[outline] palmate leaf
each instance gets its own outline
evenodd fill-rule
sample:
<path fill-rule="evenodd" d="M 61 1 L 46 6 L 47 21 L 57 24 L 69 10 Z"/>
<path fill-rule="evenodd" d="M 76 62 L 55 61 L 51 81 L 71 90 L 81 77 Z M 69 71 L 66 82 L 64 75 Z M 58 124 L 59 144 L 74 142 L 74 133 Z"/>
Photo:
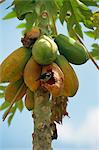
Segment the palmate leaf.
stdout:
<path fill-rule="evenodd" d="M 91 38 L 95 39 L 99 39 L 99 28 L 94 29 L 96 30 L 90 31 L 92 30 L 84 32 L 85 34 Z"/>
<path fill-rule="evenodd" d="M 88 28 L 94 29 L 93 28 L 92 21 L 91 19 L 92 13 L 88 7 L 84 4 L 82 3 L 78 0 L 64 0 L 63 5 L 60 12 L 60 20 L 62 24 L 65 20 L 67 23 L 67 28 L 70 35 L 70 36 L 74 37 L 74 33 L 73 30 L 75 30 L 75 32 L 83 38 L 82 29 L 80 24 L 81 22 Z"/>
<path fill-rule="evenodd" d="M 26 22 L 26 31 L 28 31 L 32 28 L 34 21 L 35 23 L 37 19 L 37 15 L 34 9 L 33 13 L 30 13 L 26 14 L 25 18 Z"/>
<path fill-rule="evenodd" d="M 91 53 L 93 57 L 97 60 L 99 60 L 99 44 L 95 43 L 92 45 L 92 52 Z"/>
<path fill-rule="evenodd" d="M 67 3 L 66 0 L 64 0 L 63 3 L 62 7 L 60 11 L 59 17 L 62 24 L 64 23 L 66 17 L 67 19 L 68 16 L 68 14 L 70 18 L 71 12 L 71 6 L 69 0 L 68 1 Z"/>
<path fill-rule="evenodd" d="M 94 12 L 92 17 L 91 17 L 94 27 L 95 27 L 99 28 L 99 11 L 95 11 L 97 12 Z"/>
<path fill-rule="evenodd" d="M 51 1 L 53 0 L 49 0 L 47 1 L 45 0 L 44 2 L 47 10 L 51 16 L 56 16 L 57 14 L 57 6 L 55 2 L 55 0 Z"/>
<path fill-rule="evenodd" d="M 56 4 L 58 9 L 61 9 L 63 2 L 63 0 L 54 0 L 54 1 Z"/>
<path fill-rule="evenodd" d="M 85 32 L 85 34 L 92 38 L 97 39 L 99 38 L 99 11 L 95 11 L 97 12 L 94 12 L 91 18 L 92 22 L 93 22 L 94 30 L 92 30 Z"/>
<path fill-rule="evenodd" d="M 94 38 L 94 31 L 85 31 L 84 33 L 91 38 Z"/>
<path fill-rule="evenodd" d="M 22 1 L 24 0 L 14 0 L 14 9 L 16 13 L 19 20 L 23 20 L 24 19 L 26 14 L 29 13 L 33 13 L 35 5 L 33 1 L 33 0 L 24 1 L 26 0 Z"/>
<path fill-rule="evenodd" d="M 37 3 L 42 6 L 45 6 L 45 10 L 47 10 L 50 15 L 53 16 L 57 15 L 57 11 L 59 5 L 60 6 L 62 2 L 62 0 L 61 1 L 59 0 L 43 0 L 45 1 L 40 0 L 36 0 Z"/>
<path fill-rule="evenodd" d="M 95 0 L 79 0 L 82 2 L 86 5 L 89 6 L 97 6 L 97 2 L 99 1 Z"/>
<path fill-rule="evenodd" d="M 79 23 L 78 17 L 76 17 L 76 16 L 73 9 L 75 8 L 72 9 L 73 5 L 72 7 L 73 3 L 72 6 L 70 1 L 71 0 L 66 0 L 68 1 L 64 0 L 62 8 L 60 12 L 60 20 L 63 25 L 63 23 L 66 19 L 67 24 L 67 28 L 69 33 L 71 37 L 74 37 L 74 31 L 73 33 L 74 28 L 73 30 L 74 26 L 76 31 L 80 36 L 81 37 L 83 38 L 81 27 Z"/>

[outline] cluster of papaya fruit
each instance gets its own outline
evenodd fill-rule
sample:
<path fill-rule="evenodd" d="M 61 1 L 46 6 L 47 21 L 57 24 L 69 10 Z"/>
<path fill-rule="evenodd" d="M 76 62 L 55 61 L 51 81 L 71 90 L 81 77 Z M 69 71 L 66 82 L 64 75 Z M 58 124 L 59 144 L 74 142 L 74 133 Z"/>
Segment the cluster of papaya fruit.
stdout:
<path fill-rule="evenodd" d="M 79 65 L 85 63 L 88 59 L 88 55 L 84 47 L 78 42 L 73 39 L 60 34 L 55 37 L 55 39 L 53 39 L 45 35 L 41 35 L 40 31 L 38 28 L 34 28 L 31 30 L 33 31 L 26 34 L 24 39 L 22 39 L 23 45 L 23 47 L 21 47 L 16 50 L 12 53 L 1 63 L 0 68 L 0 83 L 7 82 L 9 83 L 5 91 L 5 98 L 8 102 L 13 103 L 19 100 L 25 95 L 25 106 L 26 106 L 28 110 L 32 110 L 34 106 L 34 91 L 41 87 L 48 91 L 53 95 L 51 96 L 57 97 L 61 96 L 70 97 L 75 95 L 78 89 L 79 84 L 77 76 L 73 68 L 70 64 L 70 63 Z"/>

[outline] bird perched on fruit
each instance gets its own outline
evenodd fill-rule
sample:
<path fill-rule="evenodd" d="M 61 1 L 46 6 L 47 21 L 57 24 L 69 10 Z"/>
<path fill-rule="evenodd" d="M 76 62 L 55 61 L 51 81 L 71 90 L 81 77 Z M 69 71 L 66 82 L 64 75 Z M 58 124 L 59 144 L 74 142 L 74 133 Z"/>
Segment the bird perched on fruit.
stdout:
<path fill-rule="evenodd" d="M 37 79 L 36 80 L 36 81 L 41 80 L 43 80 L 45 83 L 46 81 L 47 83 L 48 79 L 49 81 L 52 76 L 52 72 L 47 72 L 42 74 L 41 74 L 39 78 Z"/>

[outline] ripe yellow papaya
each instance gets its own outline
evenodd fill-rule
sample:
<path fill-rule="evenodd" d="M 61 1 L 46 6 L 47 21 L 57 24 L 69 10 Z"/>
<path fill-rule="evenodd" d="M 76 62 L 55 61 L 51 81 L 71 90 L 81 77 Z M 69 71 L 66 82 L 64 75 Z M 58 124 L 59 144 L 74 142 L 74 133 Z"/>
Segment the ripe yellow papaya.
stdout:
<path fill-rule="evenodd" d="M 70 64 L 69 63 L 64 56 L 60 55 L 58 55 L 55 61 L 58 66 L 60 67 L 64 74 L 64 85 L 63 96 L 68 96 L 66 97 L 70 96 L 71 97 L 75 95 L 78 89 L 79 85 L 78 79 L 74 70 Z"/>
<path fill-rule="evenodd" d="M 26 108 L 30 111 L 33 110 L 34 106 L 34 93 L 28 89 L 27 88 L 25 100 L 25 104 Z"/>
<path fill-rule="evenodd" d="M 1 63 L 0 68 L 0 82 L 13 82 L 18 80 L 23 74 L 24 68 L 31 55 L 31 50 L 29 49 L 23 48 L 25 47 L 21 47 L 17 49 L 13 52 Z"/>
<path fill-rule="evenodd" d="M 44 74 L 48 73 L 46 74 L 50 73 L 51 75 L 49 79 L 48 80 L 46 79 L 47 80 L 43 79 L 43 81 L 41 78 L 41 85 L 42 87 L 47 89 L 52 95 L 56 97 L 61 95 L 63 91 L 64 85 L 64 75 L 60 68 L 59 67 L 56 63 L 52 63 L 52 64 L 45 66 L 43 66 L 42 70 L 42 74 Z"/>
<path fill-rule="evenodd" d="M 5 100 L 11 103 L 14 98 L 15 98 L 17 102 L 19 100 L 25 95 L 27 87 L 26 86 L 23 79 L 20 79 L 14 82 L 9 83 L 5 90 Z"/>
<path fill-rule="evenodd" d="M 58 48 L 55 42 L 50 38 L 44 35 L 40 37 L 34 44 L 32 50 L 33 57 L 35 61 L 39 64 L 44 65 L 51 64 L 56 58 L 57 53 L 58 49 Z"/>
<path fill-rule="evenodd" d="M 55 38 L 54 42 L 55 41 L 58 46 L 58 47 L 60 54 L 64 55 L 67 60 L 71 63 L 73 64 L 80 65 L 84 63 L 88 60 L 89 56 L 88 58 L 88 54 L 84 46 L 78 42 L 76 41 L 72 38 L 65 36 L 61 34 L 60 34 Z"/>
<path fill-rule="evenodd" d="M 24 70 L 24 81 L 29 89 L 32 91 L 35 91 L 40 85 L 40 80 L 37 80 L 37 77 L 38 79 L 41 73 L 41 66 L 38 64 L 36 62 L 33 58 L 32 56 L 26 65 L 25 69 Z"/>

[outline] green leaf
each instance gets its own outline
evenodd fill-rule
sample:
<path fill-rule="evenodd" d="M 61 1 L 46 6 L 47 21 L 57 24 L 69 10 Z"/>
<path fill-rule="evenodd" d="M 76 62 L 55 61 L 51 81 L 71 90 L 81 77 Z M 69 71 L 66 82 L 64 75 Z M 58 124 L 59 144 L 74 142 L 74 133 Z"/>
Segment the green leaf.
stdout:
<path fill-rule="evenodd" d="M 91 19 L 92 13 L 90 9 L 84 4 L 78 0 L 72 1 L 74 0 L 70 0 L 73 12 L 76 20 L 77 24 L 79 24 L 79 22 L 83 22 L 86 26 L 87 24 L 87 27 L 92 29 L 93 25 L 92 27 L 92 23 Z M 88 22 L 89 21 L 91 22 Z"/>
<path fill-rule="evenodd" d="M 11 104 L 6 101 L 4 101 L 0 107 L 0 111 L 5 110 L 3 109 L 9 108 L 7 107 Z"/>
<path fill-rule="evenodd" d="M 35 11 L 32 13 L 30 13 L 26 14 L 25 18 L 26 20 L 26 30 L 28 31 L 32 28 L 34 21 L 36 24 L 37 19 L 37 15 Z"/>
<path fill-rule="evenodd" d="M 75 28 L 74 28 L 77 34 L 81 36 L 80 37 L 84 38 L 83 37 L 83 34 L 81 25 L 79 23 L 77 24 L 76 24 Z"/>
<path fill-rule="evenodd" d="M 8 118 L 8 126 L 12 125 L 11 124 L 11 122 L 14 116 L 12 113 Z"/>
<path fill-rule="evenodd" d="M 71 11 L 70 1 L 69 3 L 68 1 L 68 3 L 64 0 L 62 8 L 61 8 L 59 17 L 62 24 L 64 23 L 65 17 L 69 17 L 67 16 L 66 16 L 68 11 L 72 12 Z"/>
<path fill-rule="evenodd" d="M 99 39 L 99 28 L 96 28 L 96 29 L 92 31 L 88 31 L 84 32 L 85 34 L 91 38 L 98 39 Z"/>
<path fill-rule="evenodd" d="M 0 85 L 0 91 L 4 91 L 6 87 L 7 86 Z"/>
<path fill-rule="evenodd" d="M 20 24 L 15 28 L 25 28 L 26 27 L 26 23 L 22 23 Z"/>
<path fill-rule="evenodd" d="M 57 8 L 61 9 L 62 3 L 63 5 L 63 0 L 54 0 L 57 6 Z"/>
<path fill-rule="evenodd" d="M 18 100 L 20 101 L 16 102 L 16 105 L 20 112 L 22 112 L 23 108 L 24 108 L 23 101 L 22 100 Z"/>
<path fill-rule="evenodd" d="M 11 19 L 16 17 L 16 15 L 15 11 L 13 11 L 9 13 L 4 17 L 3 16 L 3 20 Z"/>
<path fill-rule="evenodd" d="M 91 38 L 94 38 L 94 32 L 92 31 L 88 31 L 84 32 L 84 33 Z"/>
<path fill-rule="evenodd" d="M 26 14 L 29 13 L 33 13 L 35 7 L 35 3 L 31 0 L 25 1 L 19 0 L 15 0 L 14 3 L 15 6 L 14 9 L 17 15 L 18 19 L 23 20 L 24 19 Z"/>
<path fill-rule="evenodd" d="M 12 125 L 11 124 L 11 122 L 15 114 L 17 107 L 16 103 L 11 109 L 10 112 L 11 114 L 8 118 L 8 126 Z"/>
<path fill-rule="evenodd" d="M 51 0 L 45 1 L 47 0 L 44 1 L 45 5 L 45 6 L 50 15 L 53 16 L 57 15 L 57 6 L 54 0 L 53 1 Z"/>
<path fill-rule="evenodd" d="M 76 0 L 75 1 L 71 0 L 64 0 L 63 5 L 60 11 L 60 20 L 63 25 L 64 19 L 67 23 L 67 28 L 70 35 L 70 36 L 74 37 L 74 31 L 72 30 L 76 29 L 75 30 L 79 36 L 83 38 L 82 30 L 80 24 L 79 25 L 80 22 L 77 9 L 80 8 L 78 6 L 78 2 L 77 4 Z"/>
<path fill-rule="evenodd" d="M 4 93 L 2 92 L 0 92 L 0 98 L 4 98 Z"/>
<path fill-rule="evenodd" d="M 98 28 L 96 28 L 95 32 L 94 30 L 95 38 L 95 39 L 99 39 L 99 26 Z"/>
<path fill-rule="evenodd" d="M 92 18 L 91 18 L 94 25 L 94 27 L 99 27 L 99 11 L 95 11 L 97 12 L 94 12 Z"/>
<path fill-rule="evenodd" d="M 93 0 L 79 0 L 82 2 L 86 5 L 89 6 L 97 6 L 97 2 L 99 1 Z"/>
<path fill-rule="evenodd" d="M 64 21 L 68 22 L 67 23 L 67 28 L 70 36 L 74 37 L 75 35 L 73 30 L 75 29 L 75 30 L 80 37 L 83 38 L 82 28 L 81 27 L 80 23 L 82 23 L 88 28 L 93 29 L 93 26 L 91 18 L 92 17 L 92 13 L 90 9 L 83 3 L 79 0 L 64 0 L 63 5 L 60 11 L 60 15 L 59 17 L 62 24 L 63 24 Z"/>
<path fill-rule="evenodd" d="M 99 44 L 95 43 L 92 45 L 92 52 L 91 53 L 94 58 L 98 60 L 99 60 Z"/>

